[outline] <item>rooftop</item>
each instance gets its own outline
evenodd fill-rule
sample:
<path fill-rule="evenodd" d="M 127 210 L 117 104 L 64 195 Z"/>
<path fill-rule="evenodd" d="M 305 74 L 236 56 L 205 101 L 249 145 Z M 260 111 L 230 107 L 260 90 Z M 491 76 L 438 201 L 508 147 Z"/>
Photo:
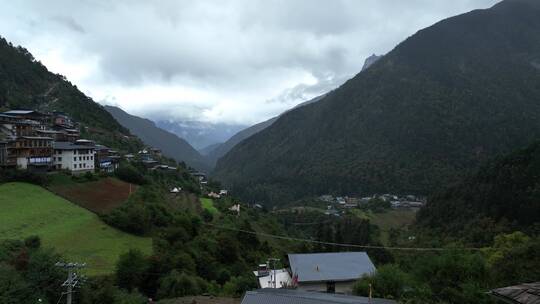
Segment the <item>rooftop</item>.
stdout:
<path fill-rule="evenodd" d="M 288 254 L 292 273 L 298 275 L 298 282 L 336 281 L 345 281 L 356 280 L 365 275 L 375 272 L 376 268 L 368 256 L 365 252 L 339 252 L 335 253 L 296 254 Z"/>
<path fill-rule="evenodd" d="M 30 110 L 12 110 L 8 111 L 2 113 L 4 114 L 9 115 L 24 115 L 33 113 L 36 111 Z"/>
<path fill-rule="evenodd" d="M 90 149 L 94 149 L 94 146 L 88 145 L 83 145 L 77 144 L 77 145 L 70 142 L 53 142 L 53 148 L 57 150 L 75 150 Z"/>
<path fill-rule="evenodd" d="M 492 290 L 488 293 L 494 297 L 508 303 L 523 304 L 535 304 L 540 303 L 540 282 L 534 282 L 536 283 L 531 283 L 512 286 Z"/>
<path fill-rule="evenodd" d="M 310 292 L 288 289 L 277 289 L 269 288 L 267 289 L 262 289 L 246 292 L 241 304 L 369 304 L 395 304 L 395 301 L 382 299 L 361 297 L 337 294 Z"/>
<path fill-rule="evenodd" d="M 23 136 L 21 137 L 25 139 L 36 140 L 51 140 L 54 138 L 48 137 L 32 136 Z"/>

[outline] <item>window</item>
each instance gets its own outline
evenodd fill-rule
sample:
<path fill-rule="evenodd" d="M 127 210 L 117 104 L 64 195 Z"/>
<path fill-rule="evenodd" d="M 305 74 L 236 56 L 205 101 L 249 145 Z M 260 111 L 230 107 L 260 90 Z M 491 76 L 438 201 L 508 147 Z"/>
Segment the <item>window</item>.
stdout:
<path fill-rule="evenodd" d="M 75 164 L 73 165 L 75 169 L 77 168 L 77 164 Z"/>
<path fill-rule="evenodd" d="M 76 161 L 77 159 L 77 157 L 74 157 L 73 160 Z"/>
<path fill-rule="evenodd" d="M 329 282 L 326 282 L 327 289 L 327 293 L 335 293 L 335 282 L 331 281 L 327 281 Z"/>
<path fill-rule="evenodd" d="M 90 156 L 90 160 L 93 160 L 93 156 Z"/>
<path fill-rule="evenodd" d="M 82 161 L 82 157 L 79 156 L 79 161 Z"/>
<path fill-rule="evenodd" d="M 86 168 L 86 163 L 83 163 L 83 167 Z"/>
<path fill-rule="evenodd" d="M 75 151 L 72 153 L 77 154 L 77 150 L 73 150 Z"/>
<path fill-rule="evenodd" d="M 57 157 L 58 161 L 62 162 L 60 161 L 62 161 L 62 157 L 58 157 L 58 159 Z"/>

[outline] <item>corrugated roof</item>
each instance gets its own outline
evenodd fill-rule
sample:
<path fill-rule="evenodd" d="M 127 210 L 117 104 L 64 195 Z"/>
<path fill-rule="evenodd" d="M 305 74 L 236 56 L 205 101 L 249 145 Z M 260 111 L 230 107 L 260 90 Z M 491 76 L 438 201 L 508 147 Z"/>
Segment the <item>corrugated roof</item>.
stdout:
<path fill-rule="evenodd" d="M 370 274 L 376 271 L 376 269 L 369 257 L 365 252 L 341 252 L 337 253 L 326 253 L 304 254 L 290 254 L 288 255 L 292 273 L 298 275 L 298 282 L 331 281 L 342 281 L 355 280 L 360 278 L 364 275 Z"/>
<path fill-rule="evenodd" d="M 75 150 L 90 149 L 94 149 L 94 146 L 84 145 L 77 145 L 70 142 L 53 142 L 53 148 L 57 150 Z"/>
<path fill-rule="evenodd" d="M 361 297 L 337 294 L 310 292 L 287 289 L 262 289 L 246 292 L 241 304 L 396 304 L 396 301 L 374 298 L 370 299 L 365 297 Z"/>
<path fill-rule="evenodd" d="M 495 297 L 505 301 L 509 303 L 524 304 L 536 304 L 540 303 L 540 282 L 534 282 L 536 283 L 531 283 L 512 286 L 491 290 L 490 294 Z"/>

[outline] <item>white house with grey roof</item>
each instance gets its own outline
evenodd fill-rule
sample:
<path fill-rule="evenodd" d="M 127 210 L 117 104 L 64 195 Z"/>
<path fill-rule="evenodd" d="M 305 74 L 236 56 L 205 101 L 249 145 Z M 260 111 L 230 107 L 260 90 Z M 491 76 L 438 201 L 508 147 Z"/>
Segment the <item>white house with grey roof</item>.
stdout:
<path fill-rule="evenodd" d="M 366 252 L 337 252 L 335 253 L 293 254 L 288 255 L 293 280 L 299 290 L 324 292 L 333 293 L 351 293 L 355 282 L 363 276 L 373 274 L 377 270 Z"/>
<path fill-rule="evenodd" d="M 88 172 L 94 172 L 95 168 L 94 169 L 95 146 L 92 141 L 80 140 L 74 143 L 68 142 L 54 142 L 53 145 L 54 152 L 53 157 L 54 168 L 58 170 L 62 169 L 70 171 L 75 174 L 80 174 Z"/>

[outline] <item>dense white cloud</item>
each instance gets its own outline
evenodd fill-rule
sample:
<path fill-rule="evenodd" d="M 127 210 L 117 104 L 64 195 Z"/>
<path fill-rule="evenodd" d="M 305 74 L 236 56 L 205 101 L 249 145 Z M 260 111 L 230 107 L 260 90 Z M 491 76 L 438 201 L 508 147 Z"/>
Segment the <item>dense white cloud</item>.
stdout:
<path fill-rule="evenodd" d="M 106 0 L 9 1 L 5 0 L 0 11 L 0 35 L 27 48 L 52 71 L 65 75 L 82 90 L 99 102 L 116 104 L 132 113 L 156 119 L 182 119 L 249 124 L 271 117 L 307 99 L 335 88 L 360 70 L 366 57 L 373 53 L 387 53 L 398 43 L 418 30 L 444 18 L 478 8 L 488 8 L 498 0 L 340 0 L 258 0 L 156 1 Z"/>

